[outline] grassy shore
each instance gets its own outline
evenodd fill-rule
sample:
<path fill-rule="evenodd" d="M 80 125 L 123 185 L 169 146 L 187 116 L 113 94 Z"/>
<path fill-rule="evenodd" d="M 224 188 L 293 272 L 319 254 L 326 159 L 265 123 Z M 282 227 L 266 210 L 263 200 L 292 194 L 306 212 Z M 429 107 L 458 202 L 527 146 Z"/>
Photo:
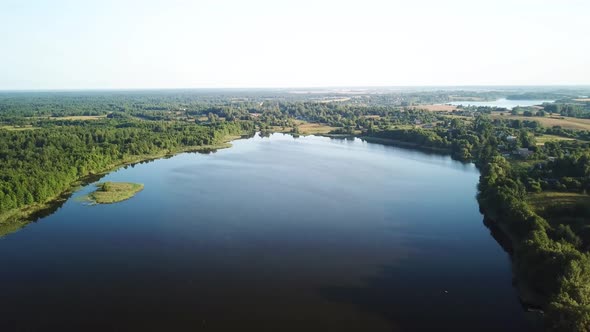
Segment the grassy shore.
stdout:
<path fill-rule="evenodd" d="M 112 182 L 105 182 L 95 185 L 97 186 L 97 190 L 88 195 L 88 199 L 94 203 L 99 204 L 110 204 L 120 202 L 129 199 L 133 197 L 138 193 L 143 190 L 144 186 L 143 184 L 130 183 L 120 182 L 122 183 Z"/>
<path fill-rule="evenodd" d="M 185 152 L 192 152 L 223 149 L 231 147 L 231 141 L 241 138 L 241 136 L 230 135 L 225 137 L 220 143 L 211 145 L 193 146 L 182 147 L 177 149 L 161 151 L 157 153 L 141 155 L 136 155 L 130 156 L 106 167 L 102 171 L 90 174 L 79 179 L 70 185 L 70 187 L 58 195 L 51 198 L 42 203 L 36 203 L 21 208 L 3 212 L 0 215 L 0 237 L 16 231 L 29 223 L 54 211 L 70 197 L 72 193 L 81 186 L 98 180 L 98 178 L 119 168 L 145 161 L 154 160 L 174 155 Z"/>
<path fill-rule="evenodd" d="M 64 203 L 79 186 L 81 182 L 77 182 L 70 187 L 70 188 L 59 195 L 43 203 L 38 203 L 27 206 L 20 209 L 16 209 L 0 214 L 0 237 L 17 231 L 29 223 L 54 212 Z"/>

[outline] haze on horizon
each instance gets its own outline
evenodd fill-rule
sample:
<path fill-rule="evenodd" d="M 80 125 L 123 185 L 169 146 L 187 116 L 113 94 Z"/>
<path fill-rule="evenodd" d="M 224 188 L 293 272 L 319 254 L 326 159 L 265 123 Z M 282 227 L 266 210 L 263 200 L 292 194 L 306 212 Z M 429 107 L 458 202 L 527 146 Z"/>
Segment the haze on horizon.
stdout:
<path fill-rule="evenodd" d="M 583 0 L 507 0 L 485 1 L 459 0 L 439 1 L 435 0 L 293 1 L 254 0 L 250 1 L 214 0 L 78 1 L 65 0 L 47 1 L 29 1 L 3 0 L 0 15 L 0 33 L 3 50 L 0 55 L 0 90 L 39 89 L 100 89 L 274 87 L 456 85 L 590 85 L 590 46 L 588 42 L 590 2 Z"/>

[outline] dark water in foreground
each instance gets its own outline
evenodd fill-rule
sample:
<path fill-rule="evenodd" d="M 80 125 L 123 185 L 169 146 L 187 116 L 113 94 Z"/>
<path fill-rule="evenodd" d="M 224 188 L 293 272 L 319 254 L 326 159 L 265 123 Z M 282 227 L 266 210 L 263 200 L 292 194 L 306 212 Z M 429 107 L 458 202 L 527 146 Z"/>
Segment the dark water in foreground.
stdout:
<path fill-rule="evenodd" d="M 509 259 L 483 225 L 475 197 L 478 173 L 474 166 L 462 164 L 445 157 L 364 142 L 313 137 L 298 138 L 277 134 L 270 137 L 234 141 L 234 147 L 208 155 L 187 154 L 119 170 L 102 180 L 144 182 L 145 190 L 129 201 L 112 205 L 88 206 L 74 199 L 92 190 L 86 186 L 54 214 L 0 240 L 0 330 L 199 331 L 287 331 L 526 331 L 527 325 L 512 285 Z"/>

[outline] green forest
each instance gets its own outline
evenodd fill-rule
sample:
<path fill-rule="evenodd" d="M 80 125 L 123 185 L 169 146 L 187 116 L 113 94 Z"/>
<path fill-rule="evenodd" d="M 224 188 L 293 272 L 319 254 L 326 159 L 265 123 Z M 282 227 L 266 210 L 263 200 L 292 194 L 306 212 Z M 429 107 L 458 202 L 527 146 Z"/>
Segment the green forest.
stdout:
<path fill-rule="evenodd" d="M 151 122 L 132 120 L 111 119 L 98 121 L 68 121 L 53 123 L 43 123 L 33 129 L 23 130 L 0 130 L 0 215 L 3 220 L 20 216 L 11 212 L 36 203 L 44 203 L 54 198 L 70 188 L 77 181 L 89 175 L 101 173 L 125 163 L 146 159 L 192 148 L 207 146 L 214 147 L 219 144 L 229 135 L 239 135 L 246 131 L 252 131 L 252 124 L 245 122 L 230 122 L 205 125 L 179 123 Z"/>

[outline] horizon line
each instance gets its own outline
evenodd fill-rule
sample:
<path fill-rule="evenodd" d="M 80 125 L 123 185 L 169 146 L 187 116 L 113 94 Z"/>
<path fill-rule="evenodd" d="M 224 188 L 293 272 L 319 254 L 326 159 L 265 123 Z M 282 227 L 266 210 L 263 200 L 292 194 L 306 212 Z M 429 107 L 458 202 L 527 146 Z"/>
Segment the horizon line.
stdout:
<path fill-rule="evenodd" d="M 152 91 L 195 90 L 274 90 L 310 89 L 310 90 L 333 89 L 392 89 L 415 88 L 575 88 L 590 88 L 590 83 L 586 84 L 541 84 L 531 85 L 489 84 L 470 84 L 448 85 L 355 85 L 297 86 L 265 87 L 264 86 L 256 87 L 148 87 L 100 88 L 32 88 L 0 89 L 0 93 L 13 92 L 73 92 L 96 91 Z"/>

